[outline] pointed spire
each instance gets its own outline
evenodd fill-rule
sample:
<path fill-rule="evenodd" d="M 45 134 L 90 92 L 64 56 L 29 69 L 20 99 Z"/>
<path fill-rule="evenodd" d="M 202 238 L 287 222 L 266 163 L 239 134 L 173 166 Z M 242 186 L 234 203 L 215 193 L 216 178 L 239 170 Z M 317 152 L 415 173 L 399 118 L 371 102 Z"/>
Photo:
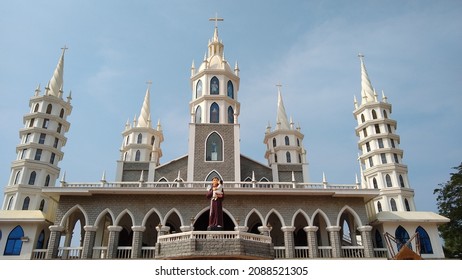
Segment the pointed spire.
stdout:
<path fill-rule="evenodd" d="M 137 127 L 150 127 L 150 85 L 153 83 L 149 81 L 148 82 L 148 88 L 147 88 L 144 100 L 143 105 L 141 109 L 140 115 L 138 119 Z"/>
<path fill-rule="evenodd" d="M 235 63 L 234 72 L 236 76 L 239 76 L 239 71 L 240 71 L 237 60 Z"/>
<path fill-rule="evenodd" d="M 162 131 L 161 123 L 160 118 L 157 123 L 157 129 L 156 127 L 157 131 Z"/>
<path fill-rule="evenodd" d="M 362 104 L 374 101 L 374 91 L 371 83 L 369 79 L 368 75 L 364 62 L 364 55 L 360 54 L 357 56 L 360 58 L 361 66 L 361 92 L 363 93 L 363 97 Z"/>
<path fill-rule="evenodd" d="M 41 91 L 40 88 L 40 84 L 38 84 L 37 88 L 35 90 L 34 96 L 39 96 Z"/>
<path fill-rule="evenodd" d="M 61 98 L 62 94 L 63 84 L 63 79 L 64 61 L 64 57 L 65 51 L 68 49 L 65 45 L 62 49 L 62 53 L 55 70 L 51 79 L 50 80 L 48 87 L 50 91 L 49 94 Z"/>
<path fill-rule="evenodd" d="M 280 90 L 282 86 L 282 85 L 279 84 L 275 86 L 279 87 L 278 88 L 278 95 L 277 122 L 281 126 L 278 128 L 284 129 L 288 129 L 290 128 L 289 123 L 285 109 L 282 98 L 282 95 Z"/>
<path fill-rule="evenodd" d="M 382 100 L 384 103 L 388 103 L 387 100 L 387 98 L 383 90 L 382 91 Z"/>

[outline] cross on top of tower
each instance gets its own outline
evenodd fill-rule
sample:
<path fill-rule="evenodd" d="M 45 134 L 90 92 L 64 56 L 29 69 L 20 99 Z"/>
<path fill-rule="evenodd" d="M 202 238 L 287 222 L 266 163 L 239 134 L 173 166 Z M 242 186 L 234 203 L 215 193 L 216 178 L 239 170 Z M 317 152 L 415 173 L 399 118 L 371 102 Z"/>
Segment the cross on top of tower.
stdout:
<path fill-rule="evenodd" d="M 219 18 L 218 19 L 217 12 L 214 18 L 209 18 L 209 21 L 215 21 L 215 27 L 216 29 L 218 25 L 218 21 L 224 21 L 224 20 L 223 18 Z"/>
<path fill-rule="evenodd" d="M 64 55 L 65 52 L 68 48 L 65 44 L 64 47 L 61 48 L 63 52 Z"/>

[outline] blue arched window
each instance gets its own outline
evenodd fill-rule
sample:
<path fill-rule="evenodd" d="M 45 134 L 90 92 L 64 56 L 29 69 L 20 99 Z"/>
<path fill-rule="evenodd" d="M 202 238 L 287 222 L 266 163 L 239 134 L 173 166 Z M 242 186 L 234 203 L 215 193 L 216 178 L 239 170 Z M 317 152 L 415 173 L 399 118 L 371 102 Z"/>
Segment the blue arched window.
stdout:
<path fill-rule="evenodd" d="M 418 227 L 417 227 L 416 231 L 418 234 L 420 245 L 420 253 L 423 254 L 433 254 L 433 251 L 430 239 L 428 234 L 425 230 L 425 229 L 420 226 Z"/>
<path fill-rule="evenodd" d="M 28 196 L 24 199 L 23 203 L 22 210 L 28 210 L 30 202 L 30 198 Z"/>
<path fill-rule="evenodd" d="M 234 99 L 234 88 L 233 84 L 231 80 L 229 80 L 227 84 L 227 96 L 233 99 Z"/>
<path fill-rule="evenodd" d="M 218 95 L 219 93 L 219 82 L 218 78 L 214 76 L 211 80 L 210 83 L 210 94 L 213 95 Z"/>
<path fill-rule="evenodd" d="M 37 240 L 36 249 L 43 249 L 44 246 L 45 236 L 44 230 L 42 230 Z"/>
<path fill-rule="evenodd" d="M 135 156 L 135 161 L 140 161 L 140 150 L 137 150 Z"/>
<path fill-rule="evenodd" d="M 291 156 L 290 152 L 287 151 L 286 153 L 286 157 L 287 163 L 291 163 Z"/>
<path fill-rule="evenodd" d="M 196 98 L 198 98 L 202 96 L 202 82 L 203 81 L 199 80 L 196 85 Z"/>
<path fill-rule="evenodd" d="M 30 185 L 34 185 L 35 184 L 36 176 L 37 175 L 35 171 L 32 171 L 30 175 L 28 184 Z"/>
<path fill-rule="evenodd" d="M 231 105 L 230 107 L 229 105 L 228 110 L 228 123 L 233 124 L 234 122 L 234 111 Z"/>
<path fill-rule="evenodd" d="M 384 248 L 383 241 L 382 237 L 379 231 L 377 229 L 375 232 L 375 242 L 376 248 Z"/>
<path fill-rule="evenodd" d="M 195 113 L 195 123 L 202 123 L 202 111 L 201 106 L 197 106 Z"/>
<path fill-rule="evenodd" d="M 210 107 L 210 123 L 219 123 L 219 106 L 218 104 L 214 102 Z"/>
<path fill-rule="evenodd" d="M 398 226 L 395 232 L 395 238 L 400 241 L 401 244 L 397 244 L 397 246 L 398 252 L 404 244 L 410 239 L 408 232 L 401 226 Z M 409 248 L 412 248 L 411 244 L 409 244 Z"/>
<path fill-rule="evenodd" d="M 289 137 L 287 136 L 285 136 L 285 145 L 288 146 L 290 145 Z"/>
<path fill-rule="evenodd" d="M 140 132 L 137 137 L 137 144 L 141 144 L 142 142 L 142 135 Z"/>
<path fill-rule="evenodd" d="M 222 139 L 218 133 L 214 132 L 208 136 L 206 143 L 206 158 L 205 156 L 206 161 L 222 161 L 223 159 L 223 143 Z"/>
<path fill-rule="evenodd" d="M 22 246 L 22 242 L 21 239 L 24 235 L 24 232 L 21 226 L 18 225 L 11 231 L 9 235 L 5 246 L 4 255 L 20 255 Z"/>

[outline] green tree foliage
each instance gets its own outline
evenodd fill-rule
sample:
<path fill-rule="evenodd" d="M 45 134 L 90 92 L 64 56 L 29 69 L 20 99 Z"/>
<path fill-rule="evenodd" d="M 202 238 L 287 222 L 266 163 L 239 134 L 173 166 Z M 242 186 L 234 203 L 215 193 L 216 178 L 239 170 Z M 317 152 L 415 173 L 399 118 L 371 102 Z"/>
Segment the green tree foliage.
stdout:
<path fill-rule="evenodd" d="M 445 249 L 446 257 L 462 259 L 462 163 L 457 167 L 452 168 L 458 171 L 455 173 L 450 173 L 450 180 L 444 184 L 439 184 L 439 188 L 434 190 L 434 194 L 437 194 L 437 203 L 440 214 L 450 219 L 450 222 L 439 227 L 441 235 L 445 242 L 444 249 Z"/>

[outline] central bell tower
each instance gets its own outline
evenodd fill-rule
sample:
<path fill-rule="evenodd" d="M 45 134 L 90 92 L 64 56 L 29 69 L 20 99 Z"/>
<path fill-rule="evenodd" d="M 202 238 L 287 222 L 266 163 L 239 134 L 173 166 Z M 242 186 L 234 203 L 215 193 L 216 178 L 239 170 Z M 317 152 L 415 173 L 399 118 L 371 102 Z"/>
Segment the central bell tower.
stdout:
<path fill-rule="evenodd" d="M 219 39 L 217 22 L 224 20 L 216 17 L 209 20 L 215 21 L 214 33 L 208 44 L 208 51 L 204 56 L 202 63 L 198 69 L 192 62 L 190 79 L 191 91 L 191 100 L 189 104 L 190 115 L 188 157 L 188 181 L 204 181 L 216 176 L 226 181 L 240 181 L 240 127 L 238 121 L 240 106 L 238 99 L 239 85 L 240 81 L 237 61 L 233 70 L 225 58 L 223 42 Z"/>

